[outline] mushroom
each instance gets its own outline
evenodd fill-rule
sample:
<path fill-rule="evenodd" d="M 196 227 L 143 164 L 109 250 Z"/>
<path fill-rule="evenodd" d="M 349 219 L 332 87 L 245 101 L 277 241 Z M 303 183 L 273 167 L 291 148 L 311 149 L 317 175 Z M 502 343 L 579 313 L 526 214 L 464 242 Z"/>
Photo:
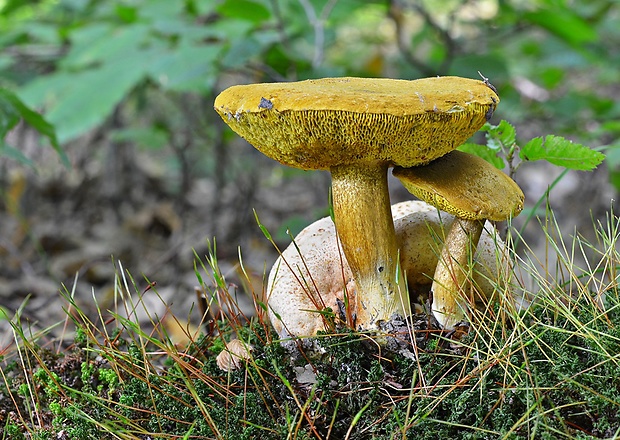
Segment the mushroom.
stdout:
<path fill-rule="evenodd" d="M 298 234 L 275 262 L 269 274 L 267 286 L 267 301 L 270 319 L 275 330 L 283 338 L 313 336 L 319 331 L 328 331 L 330 318 L 324 311 L 330 308 L 335 316 L 347 314 L 342 308 L 345 301 L 345 292 L 355 292 L 355 283 L 351 269 L 343 257 L 332 218 L 326 217 L 311 224 Z M 393 205 L 391 209 L 395 226 L 396 240 L 399 246 L 401 270 L 406 274 L 409 291 L 423 295 L 429 291 L 438 261 L 438 237 L 444 236 L 444 229 L 450 227 L 455 217 L 448 214 L 440 215 L 435 207 L 424 202 L 411 200 Z M 493 229 L 483 231 L 477 248 L 474 281 L 483 295 L 491 297 L 496 286 L 490 280 L 497 278 L 496 274 L 503 269 L 499 266 L 506 258 L 497 259 L 497 253 L 507 253 L 503 242 Z"/>
<path fill-rule="evenodd" d="M 432 312 L 441 327 L 450 330 L 465 319 L 467 306 L 475 301 L 468 301 L 467 286 L 472 269 L 471 261 L 483 229 L 485 220 L 504 221 L 519 214 L 523 208 L 524 196 L 518 185 L 507 175 L 479 157 L 459 151 L 453 151 L 423 167 L 403 168 L 395 167 L 392 174 L 401 181 L 407 190 L 419 198 L 456 217 L 448 231 L 435 273 L 431 290 L 433 295 Z"/>
<path fill-rule="evenodd" d="M 252 345 L 246 343 L 238 339 L 232 339 L 231 341 L 225 344 L 225 348 L 220 352 L 216 358 L 216 363 L 219 368 L 224 371 L 232 371 L 240 368 L 242 362 L 251 359 L 251 353 L 254 349 Z"/>
<path fill-rule="evenodd" d="M 356 327 L 362 330 L 377 330 L 394 315 L 410 315 L 409 301 L 402 272 L 398 270 L 398 249 L 391 217 L 387 180 L 387 168 L 396 165 L 407 167 L 424 165 L 456 148 L 482 126 L 494 110 L 499 99 L 496 93 L 482 81 L 455 77 L 437 77 L 411 81 L 386 79 L 330 78 L 297 82 L 232 86 L 224 91 L 215 99 L 215 109 L 232 129 L 266 155 L 286 165 L 303 169 L 323 169 L 331 172 L 333 209 L 336 227 L 346 259 L 351 268 L 357 289 L 352 296 L 356 302 Z"/>

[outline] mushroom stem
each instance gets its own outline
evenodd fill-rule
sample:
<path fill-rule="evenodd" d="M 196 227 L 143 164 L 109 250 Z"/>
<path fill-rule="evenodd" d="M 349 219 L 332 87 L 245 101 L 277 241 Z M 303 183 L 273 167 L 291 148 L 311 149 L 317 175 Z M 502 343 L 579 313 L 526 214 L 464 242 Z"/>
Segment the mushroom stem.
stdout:
<path fill-rule="evenodd" d="M 361 330 L 377 330 L 381 321 L 387 321 L 395 314 L 407 317 L 410 313 L 410 304 L 402 271 L 397 271 L 398 263 L 398 249 L 391 212 L 387 180 L 387 164 L 373 162 L 351 165 L 340 165 L 331 168 L 333 209 L 336 228 L 346 258 L 356 283 L 355 301 L 356 325 Z"/>
<path fill-rule="evenodd" d="M 447 234 L 438 264 L 435 272 L 431 289 L 433 295 L 432 312 L 442 328 L 451 330 L 461 321 L 465 320 L 468 304 L 473 304 L 473 300 L 468 302 L 467 284 L 471 277 L 470 271 L 473 266 L 472 261 L 479 240 L 483 230 L 484 220 L 469 220 L 456 218 Z"/>

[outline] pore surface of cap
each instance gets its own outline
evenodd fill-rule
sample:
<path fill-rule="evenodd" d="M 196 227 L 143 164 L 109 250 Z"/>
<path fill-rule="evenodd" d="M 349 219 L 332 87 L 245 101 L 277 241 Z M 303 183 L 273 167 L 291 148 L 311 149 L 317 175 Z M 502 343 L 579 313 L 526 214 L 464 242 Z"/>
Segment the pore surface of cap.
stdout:
<path fill-rule="evenodd" d="M 444 211 L 463 219 L 474 220 L 488 219 L 498 221 L 502 221 L 519 214 L 523 208 L 524 196 L 518 185 L 508 176 L 483 159 L 473 155 L 459 151 L 453 151 L 425 166 L 408 168 L 395 168 L 393 173 L 412 194 Z"/>
<path fill-rule="evenodd" d="M 499 100 L 497 94 L 482 81 L 457 77 L 441 77 L 412 80 L 349 78 L 319 79 L 288 83 L 272 83 L 234 86 L 223 91 L 215 100 L 215 109 L 230 127 L 264 154 L 286 165 L 304 169 L 324 169 L 357 162 L 379 162 L 408 167 L 427 163 L 455 149 L 480 128 L 493 112 Z"/>

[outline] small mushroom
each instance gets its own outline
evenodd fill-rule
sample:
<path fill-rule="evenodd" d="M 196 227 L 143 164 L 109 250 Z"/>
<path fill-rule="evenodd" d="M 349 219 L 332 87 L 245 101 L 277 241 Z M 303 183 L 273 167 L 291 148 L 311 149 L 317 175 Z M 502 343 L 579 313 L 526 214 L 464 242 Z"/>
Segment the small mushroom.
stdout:
<path fill-rule="evenodd" d="M 504 173 L 479 157 L 459 151 L 454 151 L 423 167 L 403 168 L 398 167 L 393 170 L 393 175 L 397 177 L 410 192 L 419 198 L 456 217 L 447 234 L 431 288 L 433 295 L 432 312 L 442 328 L 453 329 L 457 324 L 465 319 L 467 307 L 474 302 L 468 299 L 467 286 L 472 269 L 471 262 L 484 226 L 484 220 L 502 221 L 518 215 L 523 208 L 524 196 L 518 185 Z"/>
<path fill-rule="evenodd" d="M 391 215 L 386 170 L 393 165 L 408 167 L 426 164 L 456 148 L 482 126 L 499 101 L 496 93 L 481 81 L 456 77 L 437 77 L 411 81 L 386 79 L 332 78 L 285 83 L 233 86 L 222 92 L 215 100 L 215 109 L 232 129 L 266 155 L 286 165 L 303 169 L 323 169 L 331 172 L 334 218 L 344 254 L 353 274 L 357 291 L 354 297 L 357 302 L 356 326 L 363 330 L 376 330 L 394 315 L 410 315 L 409 301 L 402 273 L 398 271 L 398 250 Z"/>
<path fill-rule="evenodd" d="M 254 348 L 250 345 L 238 339 L 232 339 L 218 355 L 216 359 L 216 362 L 219 368 L 224 371 L 232 371 L 240 368 L 242 362 L 251 358 L 251 352 Z"/>
<path fill-rule="evenodd" d="M 267 286 L 267 297 L 270 319 L 277 333 L 283 338 L 291 336 L 314 336 L 319 331 L 327 330 L 324 309 L 329 308 L 337 315 L 342 315 L 341 307 L 345 302 L 345 292 L 350 295 L 356 290 L 351 269 L 343 257 L 333 222 L 328 216 L 308 226 L 294 238 L 294 242 L 285 249 L 274 264 L 269 274 Z M 421 201 L 406 201 L 391 206 L 397 242 L 400 250 L 400 262 L 402 271 L 406 274 L 409 291 L 421 294 L 428 293 L 438 263 L 437 238 L 444 234 L 444 228 L 449 228 L 455 218 L 447 213 L 440 217 L 436 207 Z M 498 265 L 505 259 L 497 259 L 497 252 L 504 254 L 506 250 L 502 241 L 492 228 L 483 232 L 477 249 L 474 281 L 484 295 L 492 296 L 495 286 L 491 281 L 501 269 Z M 351 314 L 356 314 L 355 301 L 350 300 Z"/>

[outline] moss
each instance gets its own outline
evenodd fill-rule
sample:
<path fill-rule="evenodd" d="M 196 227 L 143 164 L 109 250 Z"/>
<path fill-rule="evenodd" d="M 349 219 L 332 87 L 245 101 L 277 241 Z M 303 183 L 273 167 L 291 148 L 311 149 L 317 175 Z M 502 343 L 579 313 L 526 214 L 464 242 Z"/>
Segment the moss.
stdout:
<path fill-rule="evenodd" d="M 46 364 L 33 372 L 31 388 L 18 376 L 25 368 L 7 368 L 3 394 L 11 393 L 25 415 L 31 389 L 37 393 L 37 405 L 43 426 L 29 428 L 35 438 L 53 438 L 62 431 L 71 438 L 113 438 L 101 432 L 127 430 L 136 433 L 164 433 L 181 437 L 189 433 L 196 438 L 282 439 L 329 438 L 373 439 L 500 438 L 612 438 L 620 427 L 620 365 L 615 357 L 620 350 L 620 307 L 615 293 L 607 297 L 609 311 L 605 315 L 587 298 L 570 305 L 572 313 L 556 314 L 543 307 L 530 310 L 525 323 L 488 332 L 482 328 L 457 342 L 420 329 L 416 339 L 418 350 L 416 359 L 382 351 L 367 336 L 344 331 L 337 335 L 319 335 L 315 341 L 321 353 L 318 357 L 293 356 L 263 327 L 255 323 L 237 329 L 236 336 L 254 345 L 253 358 L 240 369 L 226 373 L 217 368 L 214 347 L 231 336 L 207 337 L 193 348 L 192 364 L 176 363 L 155 368 L 143 350 L 127 341 L 119 341 L 131 353 L 117 352 L 116 368 L 82 350 L 54 356 L 36 347 Z M 25 431 L 18 420 L 1 419 L 6 432 Z M 298 382 L 295 368 L 303 367 L 304 380 Z"/>
<path fill-rule="evenodd" d="M 21 431 L 21 430 L 20 426 L 14 423 L 8 423 L 4 426 L 3 431 L 3 438 L 8 438 L 18 440 L 25 439 L 25 437 Z"/>

